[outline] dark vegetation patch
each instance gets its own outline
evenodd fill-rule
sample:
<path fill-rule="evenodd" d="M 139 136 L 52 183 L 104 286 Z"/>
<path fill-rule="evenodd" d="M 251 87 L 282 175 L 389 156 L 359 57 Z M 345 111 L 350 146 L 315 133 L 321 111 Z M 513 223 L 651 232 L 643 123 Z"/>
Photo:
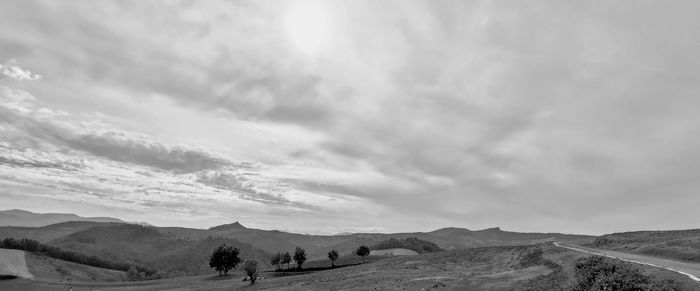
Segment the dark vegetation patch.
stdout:
<path fill-rule="evenodd" d="M 607 290 L 636 291 L 679 291 L 684 289 L 681 285 L 672 280 L 659 280 L 647 275 L 640 269 L 630 263 L 615 259 L 599 256 L 590 256 L 592 257 L 582 258 L 575 262 L 575 281 L 570 289 L 574 291 Z"/>
<path fill-rule="evenodd" d="M 278 277 L 305 274 L 314 272 L 330 270 L 360 265 L 363 264 L 360 257 L 353 255 L 347 255 L 349 256 L 344 256 L 337 259 L 333 267 L 331 267 L 329 260 L 316 260 L 305 263 L 303 268 L 299 269 L 294 267 L 288 268 L 283 268 L 270 273 L 275 274 L 272 276 Z M 380 256 L 369 256 L 365 258 L 365 264 L 374 262 L 390 258 L 394 258 L 396 256 L 386 256 L 382 255 Z"/>
<path fill-rule="evenodd" d="M 409 249 L 414 251 L 420 254 L 436 252 L 445 251 L 436 244 L 432 242 L 413 237 L 402 239 L 391 238 L 378 243 L 370 248 L 373 250 L 378 250 L 400 248 Z"/>

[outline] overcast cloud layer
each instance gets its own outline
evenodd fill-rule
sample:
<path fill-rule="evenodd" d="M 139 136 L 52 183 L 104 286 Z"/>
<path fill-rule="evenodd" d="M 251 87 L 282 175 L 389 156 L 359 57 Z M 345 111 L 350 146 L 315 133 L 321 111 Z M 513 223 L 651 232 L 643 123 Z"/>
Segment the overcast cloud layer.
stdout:
<path fill-rule="evenodd" d="M 497 226 L 511 230 L 599 234 L 622 230 L 695 228 L 700 220 L 700 55 L 700 3 L 693 1 L 534 1 L 510 2 L 476 1 L 133 1 L 0 1 L 0 206 L 42 212 L 71 212 L 86 216 L 109 216 L 161 225 L 206 227 L 238 220 L 246 226 L 313 233 L 418 231 L 454 226 L 476 229 Z M 309 7 L 323 12 L 327 34 L 324 46 L 309 51 L 288 33 L 288 14 Z"/>

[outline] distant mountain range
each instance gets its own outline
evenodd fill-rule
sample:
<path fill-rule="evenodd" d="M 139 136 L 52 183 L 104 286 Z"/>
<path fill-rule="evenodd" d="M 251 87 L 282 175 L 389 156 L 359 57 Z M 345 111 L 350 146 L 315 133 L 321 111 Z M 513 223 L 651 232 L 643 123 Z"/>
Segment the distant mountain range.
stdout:
<path fill-rule="evenodd" d="M 56 213 L 35 213 L 28 211 L 16 209 L 0 211 L 0 226 L 36 227 L 40 227 L 63 222 L 74 221 L 106 222 L 113 222 L 126 223 L 119 219 L 107 217 L 82 217 L 74 214 Z"/>

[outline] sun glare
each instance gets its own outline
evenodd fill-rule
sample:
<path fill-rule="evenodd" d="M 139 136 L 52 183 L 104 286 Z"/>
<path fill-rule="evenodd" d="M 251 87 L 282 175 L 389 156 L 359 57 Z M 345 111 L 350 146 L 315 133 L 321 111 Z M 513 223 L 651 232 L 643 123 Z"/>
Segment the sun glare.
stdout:
<path fill-rule="evenodd" d="M 295 47 L 301 51 L 307 53 L 316 53 L 328 45 L 330 40 L 330 23 L 327 12 L 323 7 L 322 3 L 314 2 L 305 2 L 297 2 L 288 12 L 285 21 L 285 26 L 288 36 Z"/>

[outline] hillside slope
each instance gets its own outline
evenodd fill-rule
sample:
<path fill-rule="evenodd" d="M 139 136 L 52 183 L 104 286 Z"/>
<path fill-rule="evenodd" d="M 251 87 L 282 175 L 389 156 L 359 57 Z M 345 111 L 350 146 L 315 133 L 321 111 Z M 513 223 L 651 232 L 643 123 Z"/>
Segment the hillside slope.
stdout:
<path fill-rule="evenodd" d="M 643 231 L 616 233 L 604 235 L 595 239 L 589 246 L 597 248 L 640 254 L 690 262 L 700 262 L 700 229 L 694 229 L 690 230 L 656 231 Z"/>
<path fill-rule="evenodd" d="M 121 223 L 103 222 L 79 221 L 70 221 L 39 227 L 20 227 L 8 226 L 0 227 L 0 239 L 7 238 L 25 238 L 39 241 L 43 243 L 62 237 L 87 229 L 100 226 L 107 226 L 120 224 Z"/>
<path fill-rule="evenodd" d="M 50 242 L 48 244 L 65 249 L 91 255 L 96 255 L 109 260 L 140 264 L 164 272 L 169 276 L 195 275 L 213 273 L 208 265 L 209 257 L 212 251 L 219 245 L 224 243 L 239 248 L 243 259 L 256 259 L 264 268 L 269 268 L 269 254 L 259 250 L 251 246 L 229 238 L 208 238 L 192 240 L 180 238 L 159 232 L 156 228 L 136 225 L 122 224 L 112 226 L 96 227 L 77 232 Z"/>

